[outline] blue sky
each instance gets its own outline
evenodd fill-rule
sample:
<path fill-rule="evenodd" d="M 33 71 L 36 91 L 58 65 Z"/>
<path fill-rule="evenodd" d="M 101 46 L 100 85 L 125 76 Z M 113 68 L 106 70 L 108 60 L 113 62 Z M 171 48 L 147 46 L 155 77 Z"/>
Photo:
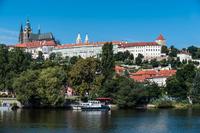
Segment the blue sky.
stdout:
<path fill-rule="evenodd" d="M 185 47 L 192 45 L 200 46 L 200 0 L 0 0 L 0 43 L 13 44 L 17 43 L 19 29 L 20 23 L 25 24 L 27 17 L 30 19 L 32 27 L 35 33 L 39 24 L 42 32 L 53 32 L 56 38 L 62 42 L 60 43 L 74 43 L 77 33 L 81 33 L 83 39 L 88 32 L 90 41 L 109 41 L 113 40 L 142 41 L 154 41 L 157 36 L 162 33 L 166 39 L 169 46 L 174 45 L 179 48 Z"/>

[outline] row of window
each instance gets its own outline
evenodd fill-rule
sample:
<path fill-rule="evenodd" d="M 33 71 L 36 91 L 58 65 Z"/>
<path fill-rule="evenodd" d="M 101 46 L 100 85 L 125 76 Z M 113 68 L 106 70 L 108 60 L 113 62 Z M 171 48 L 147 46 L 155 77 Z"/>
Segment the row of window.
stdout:
<path fill-rule="evenodd" d="M 145 50 L 131 50 L 131 52 L 145 52 Z M 161 51 L 158 49 L 146 49 L 146 51 Z"/>
<path fill-rule="evenodd" d="M 145 54 L 146 56 L 160 56 L 160 53 L 147 53 Z M 138 54 L 135 54 L 137 57 L 139 53 Z M 141 52 L 140 54 L 142 54 Z M 143 55 L 144 55 L 144 54 Z"/>

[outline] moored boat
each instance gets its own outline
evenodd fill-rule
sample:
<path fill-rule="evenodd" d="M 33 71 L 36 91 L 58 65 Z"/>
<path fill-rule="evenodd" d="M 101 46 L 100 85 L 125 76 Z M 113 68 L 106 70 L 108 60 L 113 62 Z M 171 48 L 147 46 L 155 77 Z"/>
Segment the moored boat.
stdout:
<path fill-rule="evenodd" d="M 11 110 L 11 105 L 8 103 L 3 102 L 0 107 L 0 111 L 6 111 Z"/>
<path fill-rule="evenodd" d="M 108 105 L 106 105 L 100 102 L 100 101 L 95 100 L 91 100 L 85 103 L 81 103 L 81 105 L 80 106 L 82 111 L 94 111 L 92 110 L 97 111 L 106 111 L 110 110 L 110 106 Z"/>

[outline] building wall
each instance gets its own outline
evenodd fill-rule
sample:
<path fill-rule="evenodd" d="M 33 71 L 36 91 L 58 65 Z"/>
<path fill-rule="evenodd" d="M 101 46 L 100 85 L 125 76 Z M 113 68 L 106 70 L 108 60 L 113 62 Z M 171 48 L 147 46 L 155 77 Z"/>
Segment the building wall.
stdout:
<path fill-rule="evenodd" d="M 125 52 L 127 50 L 135 56 L 133 57 L 137 57 L 139 53 L 140 54 L 141 54 L 143 55 L 145 59 L 149 59 L 159 57 L 161 56 L 161 47 L 162 46 L 158 45 L 153 46 L 155 45 L 151 46 L 139 46 L 127 47 L 123 48 L 122 46 L 122 48 L 118 48 L 118 52 Z"/>
<path fill-rule="evenodd" d="M 33 58 L 36 59 L 38 56 L 39 51 L 41 51 L 42 52 L 45 59 L 49 58 L 49 56 L 52 51 L 54 47 L 55 46 L 42 46 L 40 47 L 26 48 L 25 49 L 26 52 L 31 53 Z"/>
<path fill-rule="evenodd" d="M 187 61 L 192 60 L 192 56 L 187 54 L 184 54 L 180 53 L 182 54 L 177 54 L 177 58 L 178 56 L 181 62 L 184 60 L 185 60 Z"/>
<path fill-rule="evenodd" d="M 159 86 L 166 86 L 166 83 L 167 77 L 156 77 L 154 78 L 150 78 L 146 80 L 150 81 L 148 82 L 155 83 Z"/>
<path fill-rule="evenodd" d="M 103 44 L 99 44 L 101 45 L 88 45 L 72 46 L 64 48 L 56 48 L 51 52 L 57 53 L 61 53 L 63 57 L 67 57 L 66 56 L 70 57 L 77 56 L 81 56 L 82 58 L 93 57 L 98 57 L 100 56 L 102 52 L 102 48 Z M 117 46 L 115 45 L 113 45 L 113 50 L 115 54 L 117 51 Z"/>
<path fill-rule="evenodd" d="M 81 56 L 82 58 L 93 57 L 98 57 L 102 52 L 102 48 L 103 44 L 99 45 L 87 45 L 73 46 L 62 48 L 56 48 L 51 52 L 57 53 L 61 53 L 63 57 L 67 57 L 66 56 L 70 57 L 77 56 Z M 120 52 L 124 52 L 128 50 L 128 51 L 134 55 L 134 57 L 137 57 L 139 53 L 143 55 L 144 57 L 144 59 L 150 59 L 154 58 L 161 57 L 161 47 L 160 45 L 146 46 L 141 46 L 125 47 L 118 47 L 118 45 L 113 45 L 113 49 L 114 53 Z"/>

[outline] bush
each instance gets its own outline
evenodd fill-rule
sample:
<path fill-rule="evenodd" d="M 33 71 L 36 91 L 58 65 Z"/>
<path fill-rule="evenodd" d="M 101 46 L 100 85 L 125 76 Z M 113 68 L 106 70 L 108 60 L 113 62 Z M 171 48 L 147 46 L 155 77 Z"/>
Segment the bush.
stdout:
<path fill-rule="evenodd" d="M 152 104 L 156 105 L 156 107 L 161 108 L 172 108 L 173 106 L 173 101 L 168 99 L 160 98 L 162 99 L 157 99 L 152 102 Z"/>

